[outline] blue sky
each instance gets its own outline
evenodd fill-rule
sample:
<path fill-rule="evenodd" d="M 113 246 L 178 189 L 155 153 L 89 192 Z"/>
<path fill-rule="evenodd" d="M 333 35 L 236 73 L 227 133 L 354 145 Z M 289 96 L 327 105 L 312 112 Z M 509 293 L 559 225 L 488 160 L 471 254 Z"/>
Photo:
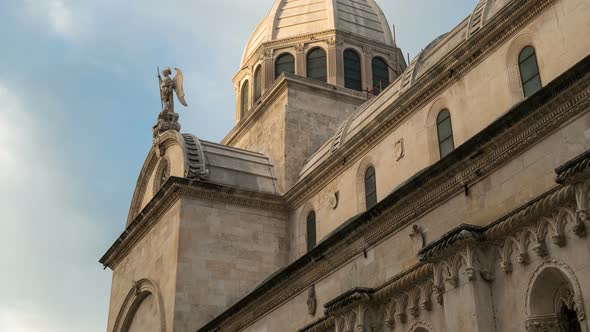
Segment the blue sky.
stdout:
<path fill-rule="evenodd" d="M 180 66 L 185 72 L 185 87 L 189 108 L 181 112 L 182 129 L 207 140 L 218 141 L 233 127 L 235 101 L 231 78 L 238 68 L 244 46 L 250 34 L 272 5 L 272 0 L 126 0 L 1 0 L 0 6 L 0 196 L 0 332 L 104 332 L 106 328 L 111 272 L 103 270 L 97 261 L 123 229 L 136 179 L 151 144 L 151 128 L 160 109 L 159 93 L 155 76 L 156 66 Z M 452 28 L 468 15 L 475 6 L 477 0 L 378 0 L 390 22 L 397 25 L 399 47 L 414 56 L 434 38 Z"/>

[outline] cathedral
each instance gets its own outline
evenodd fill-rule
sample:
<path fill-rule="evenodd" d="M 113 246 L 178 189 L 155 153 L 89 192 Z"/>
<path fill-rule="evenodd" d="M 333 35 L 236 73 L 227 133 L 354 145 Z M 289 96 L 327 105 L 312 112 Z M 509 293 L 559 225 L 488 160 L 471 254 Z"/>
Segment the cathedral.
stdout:
<path fill-rule="evenodd" d="M 431 42 L 413 60 L 406 60 L 396 42 L 395 33 L 375 0 L 276 0 L 247 42 L 238 71 L 233 78 L 236 99 L 235 126 L 219 144 L 182 131 L 178 114 L 174 109 L 175 97 L 184 105 L 181 70 L 172 80 L 172 70 L 166 69 L 161 84 L 163 109 L 153 130 L 153 142 L 137 181 L 125 228 L 99 261 L 113 272 L 107 332 L 542 332 L 590 332 L 590 233 L 590 0 L 481 0 L 463 21 Z"/>

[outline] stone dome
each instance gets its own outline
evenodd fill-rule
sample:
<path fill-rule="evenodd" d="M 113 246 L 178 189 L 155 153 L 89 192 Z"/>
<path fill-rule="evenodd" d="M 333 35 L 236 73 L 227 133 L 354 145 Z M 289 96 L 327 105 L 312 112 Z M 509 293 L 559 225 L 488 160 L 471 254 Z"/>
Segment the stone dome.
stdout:
<path fill-rule="evenodd" d="M 247 43 L 242 59 L 242 66 L 258 48 L 263 43 L 299 36 L 334 30 L 350 33 L 389 46 L 394 46 L 391 29 L 381 9 L 374 0 L 276 0 L 270 12 L 257 27 Z"/>

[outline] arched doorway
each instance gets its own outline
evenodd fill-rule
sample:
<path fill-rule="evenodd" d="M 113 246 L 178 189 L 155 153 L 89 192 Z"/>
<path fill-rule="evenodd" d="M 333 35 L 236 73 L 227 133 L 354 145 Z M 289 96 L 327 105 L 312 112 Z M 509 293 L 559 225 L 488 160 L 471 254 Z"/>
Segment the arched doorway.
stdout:
<path fill-rule="evenodd" d="M 547 266 L 540 269 L 536 274 L 529 289 L 527 308 L 528 317 L 525 323 L 527 331 L 537 331 L 541 327 L 551 331 L 568 332 L 580 332 L 584 331 L 581 323 L 584 319 L 584 315 L 581 294 L 579 287 L 576 281 L 571 279 L 573 276 L 570 271 L 562 269 L 556 266 Z"/>

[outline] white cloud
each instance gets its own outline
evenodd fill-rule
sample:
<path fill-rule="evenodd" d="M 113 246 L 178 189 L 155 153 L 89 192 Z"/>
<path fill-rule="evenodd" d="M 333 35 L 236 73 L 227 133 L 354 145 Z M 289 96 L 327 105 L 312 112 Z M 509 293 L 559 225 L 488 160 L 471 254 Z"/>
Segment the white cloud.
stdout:
<path fill-rule="evenodd" d="M 3 249 L 0 253 L 3 268 L 0 279 L 0 332 L 30 332 L 103 331 L 106 322 L 102 309 L 107 307 L 108 273 L 101 274 L 99 265 L 95 262 L 104 232 L 93 211 L 84 206 L 84 197 L 91 199 L 92 193 L 84 192 L 84 182 L 74 177 L 71 171 L 76 166 L 76 162 L 63 155 L 47 127 L 54 124 L 38 121 L 31 111 L 39 108 L 39 104 L 33 107 L 30 100 L 21 98 L 0 79 L 0 193 L 0 230 L 0 241 Z M 76 317 L 68 317 L 67 312 L 75 310 L 75 303 L 83 303 L 90 312 L 78 312 Z M 95 325 L 90 328 L 79 329 L 81 318 Z M 87 297 L 102 297 L 92 302 Z M 93 285 L 89 290 L 87 282 Z"/>
<path fill-rule="evenodd" d="M 50 32 L 62 38 L 69 40 L 77 40 L 89 31 L 90 21 L 83 18 L 87 17 L 80 7 L 75 7 L 74 4 L 79 6 L 80 3 L 74 3 L 63 0 L 26 0 L 28 14 L 28 18 L 37 21 L 41 21 L 45 27 L 48 27 Z"/>
<path fill-rule="evenodd" d="M 49 2 L 48 15 L 49 23 L 55 32 L 67 36 L 71 36 L 74 31 L 74 27 L 73 16 L 70 8 L 67 7 L 63 1 L 59 0 L 52 0 Z"/>
<path fill-rule="evenodd" d="M 12 178 L 18 175 L 20 159 L 19 149 L 22 142 L 21 139 L 27 135 L 24 133 L 30 129 L 30 117 L 22 111 L 22 107 L 16 97 L 12 95 L 6 86 L 0 80 L 0 174 L 8 175 Z"/>
<path fill-rule="evenodd" d="M 31 308 L 22 308 L 24 307 L 17 308 L 17 306 L 9 308 L 0 308 L 0 331 L 21 332 L 58 332 L 58 331 L 49 318 L 39 314 L 39 312 Z"/>

